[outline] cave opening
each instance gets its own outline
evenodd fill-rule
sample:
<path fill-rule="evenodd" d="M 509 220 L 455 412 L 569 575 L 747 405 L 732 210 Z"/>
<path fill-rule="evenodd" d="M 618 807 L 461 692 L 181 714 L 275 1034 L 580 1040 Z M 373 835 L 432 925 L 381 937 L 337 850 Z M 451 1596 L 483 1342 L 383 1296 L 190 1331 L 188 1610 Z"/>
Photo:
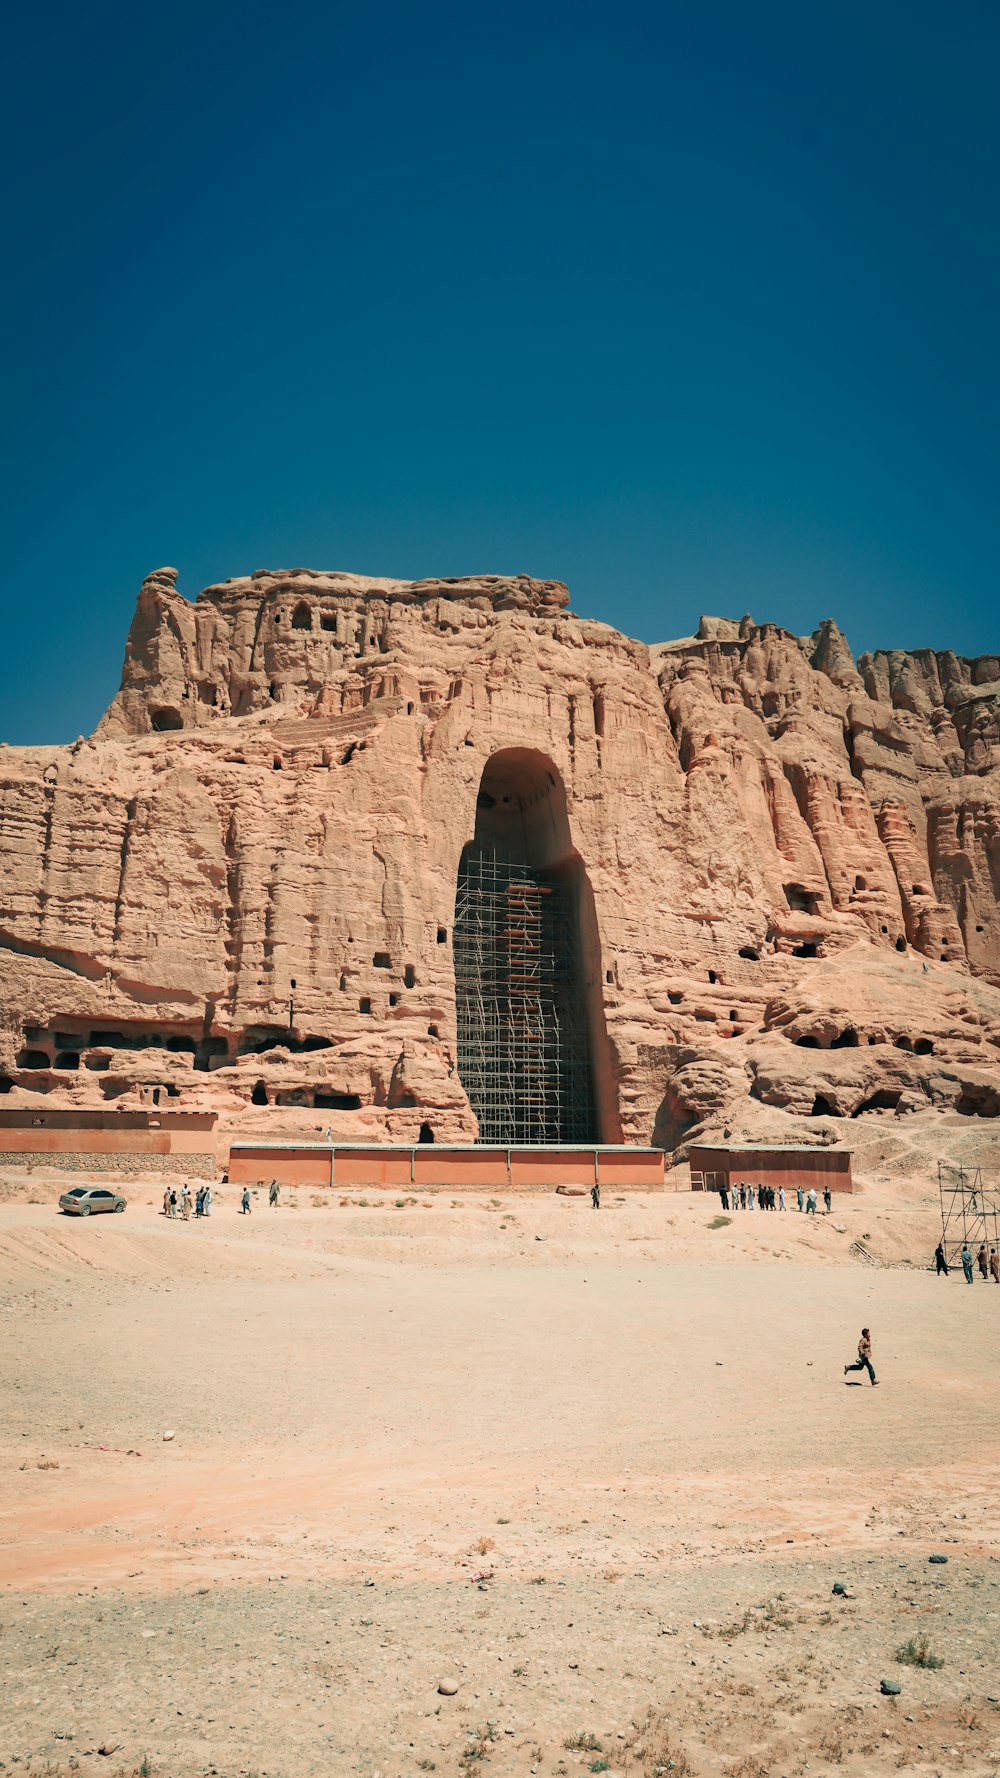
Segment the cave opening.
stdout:
<path fill-rule="evenodd" d="M 593 895 L 583 862 L 572 845 L 564 786 L 554 763 L 539 752 L 511 748 L 493 755 L 484 769 L 477 799 L 474 835 L 463 850 L 459 866 L 453 931 L 459 1076 L 479 1123 L 479 1142 L 543 1144 L 621 1140 L 604 1019 L 600 946 Z"/>

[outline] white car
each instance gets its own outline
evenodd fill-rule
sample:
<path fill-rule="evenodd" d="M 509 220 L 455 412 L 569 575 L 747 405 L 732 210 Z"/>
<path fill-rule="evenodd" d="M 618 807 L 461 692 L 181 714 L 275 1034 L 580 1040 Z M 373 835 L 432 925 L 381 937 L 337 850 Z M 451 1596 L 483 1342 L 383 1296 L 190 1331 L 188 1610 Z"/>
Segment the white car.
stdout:
<path fill-rule="evenodd" d="M 126 1200 L 112 1191 L 102 1188 L 87 1188 L 79 1187 L 62 1194 L 59 1200 L 59 1207 L 62 1212 L 86 1217 L 93 1213 L 108 1212 L 123 1213 L 126 1207 Z"/>

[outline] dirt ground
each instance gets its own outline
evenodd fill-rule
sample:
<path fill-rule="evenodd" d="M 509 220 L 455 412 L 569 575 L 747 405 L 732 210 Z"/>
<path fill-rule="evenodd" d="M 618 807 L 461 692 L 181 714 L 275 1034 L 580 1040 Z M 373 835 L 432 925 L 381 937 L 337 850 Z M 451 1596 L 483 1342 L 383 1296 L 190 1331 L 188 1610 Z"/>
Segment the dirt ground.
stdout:
<path fill-rule="evenodd" d="M 716 1228 L 717 1200 L 687 1194 L 607 1198 L 597 1215 L 586 1198 L 294 1193 L 241 1217 L 236 1188 L 221 1187 L 209 1222 L 167 1222 L 156 1186 L 128 1185 L 126 1215 L 73 1222 L 56 1214 L 57 1175 L 0 1183 L 0 1620 L 5 1676 L 0 1757 L 6 1772 L 200 1775 L 563 1778 L 591 1772 L 639 1776 L 1000 1772 L 1000 1288 L 926 1270 L 936 1237 L 936 1192 L 889 1177 L 819 1217 L 744 1212 Z M 880 1386 L 842 1371 L 869 1323 Z M 897 1660 L 907 1644 L 942 1666 Z"/>

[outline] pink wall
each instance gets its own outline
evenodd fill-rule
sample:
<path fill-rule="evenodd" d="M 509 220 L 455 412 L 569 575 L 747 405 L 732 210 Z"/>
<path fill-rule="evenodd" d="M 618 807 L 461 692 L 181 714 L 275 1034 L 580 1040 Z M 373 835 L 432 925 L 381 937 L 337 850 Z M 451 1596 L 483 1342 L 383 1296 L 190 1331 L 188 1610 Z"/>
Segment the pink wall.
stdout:
<path fill-rule="evenodd" d="M 229 1178 L 232 1183 L 267 1183 L 273 1178 L 286 1185 L 415 1189 L 435 1186 L 457 1190 L 489 1190 L 536 1187 L 554 1189 L 562 1183 L 590 1187 L 594 1181 L 594 1149 L 539 1150 L 421 1145 L 411 1148 L 334 1146 L 332 1178 L 330 1147 L 290 1142 L 276 1147 L 243 1143 L 230 1149 Z M 661 1149 L 596 1150 L 601 1187 L 663 1189 L 664 1159 Z"/>

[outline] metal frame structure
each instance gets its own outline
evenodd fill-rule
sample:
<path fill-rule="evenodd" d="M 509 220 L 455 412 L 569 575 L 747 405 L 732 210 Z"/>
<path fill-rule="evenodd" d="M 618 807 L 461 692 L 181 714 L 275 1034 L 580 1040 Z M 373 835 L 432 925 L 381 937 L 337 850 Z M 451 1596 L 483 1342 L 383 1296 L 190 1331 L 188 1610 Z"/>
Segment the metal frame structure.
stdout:
<path fill-rule="evenodd" d="M 595 1134 L 586 1027 L 580 985 L 576 916 L 571 885 L 474 843 L 465 849 L 459 872 L 453 940 L 456 992 L 459 1075 L 479 1122 L 479 1141 L 484 1144 L 593 1143 Z"/>
<path fill-rule="evenodd" d="M 967 1244 L 974 1257 L 980 1244 L 1000 1248 L 1000 1192 L 982 1186 L 982 1169 L 939 1160 L 938 1171 L 942 1229 L 942 1243 L 949 1266 L 959 1264 L 962 1246 Z"/>

